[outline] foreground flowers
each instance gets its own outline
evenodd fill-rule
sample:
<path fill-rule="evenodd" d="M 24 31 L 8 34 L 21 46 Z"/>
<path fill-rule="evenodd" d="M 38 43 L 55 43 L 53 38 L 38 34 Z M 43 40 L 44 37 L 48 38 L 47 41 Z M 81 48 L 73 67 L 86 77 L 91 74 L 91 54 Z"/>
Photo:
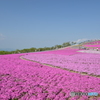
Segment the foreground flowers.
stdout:
<path fill-rule="evenodd" d="M 81 75 L 77 73 L 73 73 L 65 70 L 55 68 L 47 66 L 34 62 L 24 60 L 20 59 L 20 56 L 23 56 L 27 54 L 13 54 L 11 55 L 0 55 L 0 100 L 7 100 L 17 98 L 15 99 L 22 100 L 67 100 L 69 99 L 74 100 L 78 100 L 76 99 L 80 98 L 80 100 L 88 100 L 88 96 L 84 96 L 80 97 L 78 96 L 72 97 L 70 96 L 70 92 L 76 91 L 77 92 L 96 92 L 100 93 L 100 78 L 98 78 L 86 75 Z M 99 100 L 100 98 L 100 97 L 95 97 Z M 59 50 L 56 54 L 60 52 Z M 41 54 L 46 54 L 42 52 Z M 51 54 L 49 51 L 48 54 Z M 62 54 L 64 54 L 63 52 L 62 50 Z M 75 53 L 74 51 L 73 55 Z M 37 54 L 40 55 L 40 53 Z M 93 99 L 91 100 L 96 100 L 94 99 Z M 46 53 L 47 55 L 47 52 Z"/>

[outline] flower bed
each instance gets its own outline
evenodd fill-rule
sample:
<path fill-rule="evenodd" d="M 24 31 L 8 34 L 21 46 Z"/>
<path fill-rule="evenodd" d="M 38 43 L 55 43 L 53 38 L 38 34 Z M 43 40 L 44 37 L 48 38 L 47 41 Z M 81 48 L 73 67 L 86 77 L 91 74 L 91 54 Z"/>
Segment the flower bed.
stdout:
<path fill-rule="evenodd" d="M 70 96 L 70 92 L 74 92 L 72 91 L 79 92 L 96 92 L 100 93 L 100 78 L 98 78 L 86 75 L 81 75 L 77 73 L 72 73 L 68 71 L 50 67 L 34 62 L 24 60 L 20 59 L 20 56 L 25 55 L 26 55 L 25 53 L 23 54 L 18 54 L 4 55 L 0 55 L 0 100 L 12 100 L 16 98 L 16 100 L 68 100 L 66 99 L 76 100 L 79 98 L 82 100 L 88 100 L 88 96 L 84 96 L 80 97 L 78 96 L 72 97 Z M 99 100 L 100 98 L 100 97 L 95 97 Z M 38 55 L 40 55 L 39 52 Z M 94 99 L 93 99 L 91 100 L 96 100 Z M 91 62 L 92 64 L 92 59 Z M 62 54 L 64 54 L 63 52 Z"/>
<path fill-rule="evenodd" d="M 83 45 L 86 47 L 93 47 L 98 48 L 99 47 L 100 49 L 100 45 Z"/>
<path fill-rule="evenodd" d="M 78 54 L 71 56 L 62 55 L 52 54 L 43 54 L 37 55 L 39 54 L 36 54 L 32 55 L 26 55 L 22 57 L 28 59 L 35 61 L 41 62 L 42 63 L 49 64 L 54 66 L 58 66 L 62 68 L 65 68 L 71 70 L 82 72 L 87 72 L 89 74 L 100 75 L 100 54 Z"/>

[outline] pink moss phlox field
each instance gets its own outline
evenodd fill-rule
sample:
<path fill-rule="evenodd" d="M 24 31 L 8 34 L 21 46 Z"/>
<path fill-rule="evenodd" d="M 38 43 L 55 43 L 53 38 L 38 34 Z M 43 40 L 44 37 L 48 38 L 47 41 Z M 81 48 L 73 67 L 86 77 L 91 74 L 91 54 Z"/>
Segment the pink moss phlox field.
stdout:
<path fill-rule="evenodd" d="M 47 51 L 41 52 L 31 53 L 34 54 L 52 54 L 65 55 L 70 55 L 79 54 L 81 53 L 76 51 L 80 51 L 78 49 L 66 48 L 62 50 L 57 50 Z M 31 54 L 30 52 L 29 54 Z"/>
<path fill-rule="evenodd" d="M 100 39 L 99 41 L 95 41 L 87 43 L 84 44 L 88 45 L 86 44 L 93 45 L 100 44 Z"/>
<path fill-rule="evenodd" d="M 42 63 L 49 64 L 54 66 L 58 66 L 62 68 L 66 68 L 72 70 L 82 72 L 87 72 L 89 74 L 100 75 L 100 54 L 91 54 L 88 53 L 84 54 L 76 54 L 71 56 L 52 54 L 38 54 L 40 55 L 36 54 L 30 55 L 25 55 L 23 58 L 29 59 L 35 61 L 41 62 Z"/>
<path fill-rule="evenodd" d="M 86 44 L 82 46 L 93 48 L 98 48 L 100 51 L 100 41 L 93 41 L 95 42 L 85 43 Z"/>
<path fill-rule="evenodd" d="M 12 100 L 16 98 L 16 99 L 21 100 L 66 100 L 69 98 L 73 98 L 70 100 L 76 100 L 81 97 L 71 97 L 69 93 L 74 91 L 77 92 L 96 92 L 100 93 L 100 78 L 98 78 L 86 75 L 81 75 L 77 73 L 72 73 L 68 71 L 60 69 L 47 66 L 37 63 L 25 60 L 20 59 L 20 56 L 23 56 L 27 54 L 25 53 L 21 54 L 14 54 L 4 55 L 0 55 L 0 100 Z M 34 53 L 28 53 L 31 54 L 52 54 L 49 50 L 48 52 Z M 82 100 L 88 100 L 88 95 L 87 97 L 82 96 L 81 99 Z M 60 49 L 59 51 L 55 54 L 59 54 L 60 53 Z M 63 52 L 60 54 L 64 54 L 65 52 L 61 51 Z M 73 53 L 69 53 L 71 54 L 75 54 L 75 52 Z M 51 51 L 51 52 L 55 52 L 56 51 Z M 66 53 L 67 55 L 69 54 L 67 53 Z M 79 52 L 78 54 L 80 54 Z"/>
<path fill-rule="evenodd" d="M 100 49 L 100 45 L 85 45 L 83 46 L 90 47 L 99 47 Z"/>

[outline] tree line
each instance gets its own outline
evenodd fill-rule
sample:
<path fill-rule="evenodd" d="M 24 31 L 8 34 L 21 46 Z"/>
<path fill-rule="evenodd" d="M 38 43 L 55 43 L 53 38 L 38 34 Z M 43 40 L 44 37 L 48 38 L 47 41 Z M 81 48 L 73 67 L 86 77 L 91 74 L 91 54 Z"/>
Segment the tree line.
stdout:
<path fill-rule="evenodd" d="M 24 53 L 35 52 L 42 51 L 53 50 L 65 47 L 70 46 L 77 43 L 73 42 L 69 43 L 71 42 L 66 42 L 61 45 L 56 45 L 51 47 L 37 48 L 33 47 L 28 49 L 23 49 L 21 50 L 17 49 L 14 51 L 0 51 L 0 55 L 9 54 L 13 54 Z"/>

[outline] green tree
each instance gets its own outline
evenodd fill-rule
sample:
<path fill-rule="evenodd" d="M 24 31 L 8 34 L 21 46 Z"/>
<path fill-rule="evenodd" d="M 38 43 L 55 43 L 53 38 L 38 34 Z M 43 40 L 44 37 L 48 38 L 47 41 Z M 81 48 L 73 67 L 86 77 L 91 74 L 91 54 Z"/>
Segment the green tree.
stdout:
<path fill-rule="evenodd" d="M 61 45 L 64 47 L 66 47 L 71 45 L 70 42 L 66 42 Z"/>

